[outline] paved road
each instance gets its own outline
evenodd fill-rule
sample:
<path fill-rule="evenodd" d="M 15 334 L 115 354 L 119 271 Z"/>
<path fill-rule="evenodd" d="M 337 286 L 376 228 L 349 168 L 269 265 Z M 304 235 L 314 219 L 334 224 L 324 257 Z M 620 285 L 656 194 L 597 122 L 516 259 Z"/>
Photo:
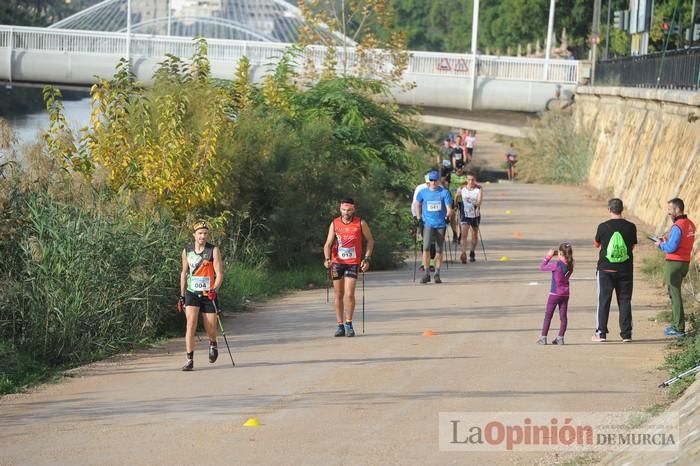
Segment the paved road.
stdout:
<path fill-rule="evenodd" d="M 225 318 L 238 367 L 232 368 L 225 352 L 214 366 L 208 364 L 203 340 L 195 356 L 196 371 L 189 373 L 180 372 L 184 346 L 181 338 L 146 352 L 86 367 L 61 383 L 44 387 L 33 393 L 0 399 L 0 464 L 448 464 L 533 464 L 542 454 L 440 452 L 438 448 L 438 413 L 444 411 L 565 411 L 622 410 L 647 407 L 659 395 L 655 387 L 666 375 L 658 371 L 665 342 L 658 338 L 661 327 L 651 321 L 665 301 L 638 278 L 634 303 L 634 344 L 617 342 L 617 309 L 611 313 L 611 341 L 602 345 L 589 342 L 594 320 L 594 250 L 590 243 L 596 224 L 607 216 L 603 202 L 592 199 L 580 188 L 515 184 L 488 184 L 486 188 L 483 231 L 489 261 L 480 252 L 476 264 L 452 264 L 442 273 L 444 284 L 421 285 L 412 282 L 412 268 L 366 274 L 366 332 L 361 334 L 361 308 L 355 320 L 360 335 L 355 338 L 332 338 L 335 322 L 323 290 L 300 291 L 251 311 Z M 534 343 L 539 333 L 550 277 L 537 269 L 544 252 L 564 240 L 572 241 L 576 260 L 566 346 L 538 346 Z M 257 417 L 263 425 L 254 429 L 241 426 L 249 417 Z M 439 333 L 431 338 L 420 335 L 427 328 Z"/>

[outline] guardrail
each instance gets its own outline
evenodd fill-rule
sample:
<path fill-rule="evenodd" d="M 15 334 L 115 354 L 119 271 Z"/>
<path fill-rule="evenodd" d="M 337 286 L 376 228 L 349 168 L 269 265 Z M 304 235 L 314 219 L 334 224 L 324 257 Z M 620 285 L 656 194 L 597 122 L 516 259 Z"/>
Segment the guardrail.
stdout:
<path fill-rule="evenodd" d="M 617 58 L 599 62 L 596 67 L 595 85 L 611 86 L 700 90 L 700 46 L 686 49 L 667 51 L 665 54 L 661 52 L 646 55 Z"/>
<path fill-rule="evenodd" d="M 471 77 L 476 68 L 478 77 L 506 80 L 517 80 L 573 84 L 577 82 L 579 70 L 578 60 L 549 60 L 533 58 L 491 56 L 412 51 L 406 74 Z M 73 53 L 118 56 L 126 56 L 127 38 L 126 33 L 53 29 L 7 26 L 0 26 L 0 48 L 10 48 L 9 57 L 13 50 L 37 50 L 61 53 Z M 236 61 L 245 55 L 255 64 L 271 63 L 278 59 L 291 44 L 213 39 L 208 39 L 209 58 L 213 60 Z M 181 57 L 189 57 L 194 53 L 195 46 L 190 38 L 131 34 L 129 48 L 131 57 L 160 57 L 170 54 Z M 346 60 L 350 67 L 357 61 L 354 48 L 337 47 L 339 68 Z M 304 51 L 307 57 L 311 57 L 318 67 L 323 63 L 325 48 L 320 46 L 309 46 Z M 387 66 L 391 66 L 389 55 L 377 49 L 374 54 L 386 60 Z"/>

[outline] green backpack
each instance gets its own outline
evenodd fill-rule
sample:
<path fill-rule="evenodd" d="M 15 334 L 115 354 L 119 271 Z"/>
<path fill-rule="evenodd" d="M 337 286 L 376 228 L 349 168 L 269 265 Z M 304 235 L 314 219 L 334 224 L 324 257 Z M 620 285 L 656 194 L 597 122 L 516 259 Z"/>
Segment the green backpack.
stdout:
<path fill-rule="evenodd" d="M 607 247 L 606 256 L 605 256 L 610 263 L 621 263 L 627 261 L 629 258 L 628 249 L 623 237 L 619 231 L 615 231 L 612 236 Z"/>

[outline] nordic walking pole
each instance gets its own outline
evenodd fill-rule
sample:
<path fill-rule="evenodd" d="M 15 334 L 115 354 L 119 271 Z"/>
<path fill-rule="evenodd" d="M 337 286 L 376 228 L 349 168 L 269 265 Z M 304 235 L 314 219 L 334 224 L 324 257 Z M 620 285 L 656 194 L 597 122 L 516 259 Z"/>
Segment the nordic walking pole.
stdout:
<path fill-rule="evenodd" d="M 364 335 L 365 331 L 365 273 L 363 270 L 362 275 L 362 332 Z"/>
<path fill-rule="evenodd" d="M 231 360 L 233 366 L 235 367 L 235 363 L 233 359 L 232 355 L 226 336 L 225 331 L 220 318 L 220 313 L 217 306 L 215 301 L 213 300 L 211 301 L 214 307 L 216 313 L 218 324 L 222 333 L 222 335 L 225 341 Z"/>
<path fill-rule="evenodd" d="M 451 231 L 451 225 L 448 217 L 446 217 L 446 226 L 443 245 L 443 257 L 446 264 L 446 269 L 449 270 L 449 264 L 451 256 L 452 247 L 451 246 L 451 240 L 448 240 L 448 231 Z M 446 248 L 445 243 L 447 243 Z"/>
<path fill-rule="evenodd" d="M 699 365 L 695 367 L 678 375 L 667 380 L 658 386 L 658 388 L 662 388 L 667 387 L 671 385 L 681 379 L 689 375 L 700 372 L 700 365 Z"/>
<path fill-rule="evenodd" d="M 329 291 L 331 279 L 331 275 L 330 266 L 327 270 L 326 290 L 326 302 L 329 303 Z"/>
<path fill-rule="evenodd" d="M 415 228 L 414 237 L 414 265 L 413 278 L 413 282 L 417 281 L 416 280 L 417 262 L 418 237 L 418 227 Z"/>
<path fill-rule="evenodd" d="M 482 249 L 484 256 L 485 261 L 487 261 L 487 258 L 485 249 L 482 235 L 481 230 L 481 226 L 480 224 L 477 230 L 479 238 L 481 243 Z"/>

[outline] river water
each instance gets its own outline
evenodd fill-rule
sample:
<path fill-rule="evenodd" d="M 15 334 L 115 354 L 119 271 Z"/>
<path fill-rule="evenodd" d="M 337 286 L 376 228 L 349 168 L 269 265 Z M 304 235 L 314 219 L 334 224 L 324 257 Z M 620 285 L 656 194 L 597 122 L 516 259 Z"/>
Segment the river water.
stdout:
<path fill-rule="evenodd" d="M 48 127 L 48 113 L 45 111 L 30 114 L 5 116 L 3 118 L 7 120 L 15 135 L 18 147 L 24 144 L 32 143 L 41 137 L 41 132 Z M 79 100 L 64 101 L 64 113 L 67 121 L 77 137 L 79 134 L 78 130 L 88 125 L 90 114 L 90 97 Z"/>

